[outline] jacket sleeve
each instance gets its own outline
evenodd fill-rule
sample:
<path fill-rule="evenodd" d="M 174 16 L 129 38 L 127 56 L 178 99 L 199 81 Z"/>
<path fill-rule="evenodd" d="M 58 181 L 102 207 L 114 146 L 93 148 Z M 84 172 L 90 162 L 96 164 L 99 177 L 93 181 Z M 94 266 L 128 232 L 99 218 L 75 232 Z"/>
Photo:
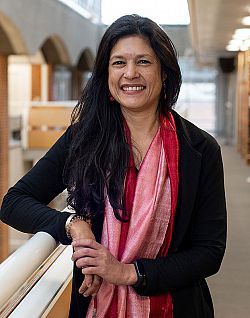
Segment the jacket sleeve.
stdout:
<path fill-rule="evenodd" d="M 53 236 L 55 240 L 65 244 L 69 244 L 65 231 L 64 226 L 69 213 L 65 212 L 59 213 L 58 211 L 47 206 L 47 204 L 66 188 L 63 179 L 63 171 L 70 141 L 71 129 L 69 128 L 59 139 L 45 155 L 44 157 L 39 160 L 35 166 L 12 187 L 8 191 L 3 200 L 0 215 L 1 220 L 14 228 L 23 232 L 31 233 L 35 233 L 39 231 L 43 231 L 48 233 Z"/>
<path fill-rule="evenodd" d="M 202 156 L 202 163 L 197 194 L 191 220 L 186 238 L 187 242 L 183 244 L 186 247 L 180 247 L 165 257 L 154 260 L 150 259 L 142 259 L 147 281 L 146 287 L 135 290 L 138 294 L 147 296 L 164 293 L 182 288 L 216 273 L 219 269 L 221 264 L 225 249 L 226 241 L 226 208 L 224 186 L 223 168 L 221 154 L 219 147 L 214 148 L 214 144 L 207 147 Z"/>

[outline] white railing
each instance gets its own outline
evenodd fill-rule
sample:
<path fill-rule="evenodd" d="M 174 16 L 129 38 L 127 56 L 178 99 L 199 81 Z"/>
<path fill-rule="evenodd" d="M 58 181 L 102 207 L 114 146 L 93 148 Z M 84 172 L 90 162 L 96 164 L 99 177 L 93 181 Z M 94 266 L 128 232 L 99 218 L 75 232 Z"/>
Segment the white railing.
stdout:
<path fill-rule="evenodd" d="M 54 239 L 48 233 L 40 232 L 36 234 L 16 251 L 0 265 L 0 318 L 9 317 L 29 317 L 36 318 L 41 317 L 42 313 L 45 312 L 51 302 L 67 280 L 71 279 L 72 271 L 72 260 L 71 262 L 72 248 L 69 246 L 57 245 Z"/>
<path fill-rule="evenodd" d="M 41 317 L 62 287 L 67 280 L 71 277 L 72 269 L 72 260 L 71 262 L 72 249 L 68 245 L 56 260 L 36 284 L 22 301 L 14 310 L 9 316 L 9 318 L 13 318 L 28 317 L 37 318 Z"/>
<path fill-rule="evenodd" d="M 39 232 L 30 239 L 10 256 L 6 260 L 0 264 L 0 285 L 2 286 L 0 289 L 0 307 L 9 299 L 28 278 L 53 251 L 56 247 L 56 243 L 54 239 L 48 234 L 43 232 Z"/>

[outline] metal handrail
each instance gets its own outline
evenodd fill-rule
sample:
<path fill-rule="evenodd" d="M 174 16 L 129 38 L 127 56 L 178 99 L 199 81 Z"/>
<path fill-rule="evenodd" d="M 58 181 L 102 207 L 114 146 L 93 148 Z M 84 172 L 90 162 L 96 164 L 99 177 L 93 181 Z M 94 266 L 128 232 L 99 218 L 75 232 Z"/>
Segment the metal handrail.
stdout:
<path fill-rule="evenodd" d="M 1 286 L 0 293 L 0 318 L 4 318 L 8 317 L 15 318 L 26 317 L 39 318 L 48 310 L 56 297 L 65 287 L 65 283 L 71 281 L 72 275 L 72 263 L 71 259 L 72 251 L 72 247 L 61 245 L 57 246 L 56 241 L 48 233 L 40 232 L 36 234 L 16 251 L 0 265 L 0 282 Z"/>
<path fill-rule="evenodd" d="M 63 248 L 62 252 L 53 263 L 40 279 L 38 280 L 34 286 L 26 296 L 16 307 L 8 317 L 11 318 L 29 317 L 36 318 L 40 318 L 45 312 L 64 286 L 67 281 L 71 280 L 72 276 L 72 263 L 71 259 L 72 251 L 71 245 Z"/>
<path fill-rule="evenodd" d="M 59 245 L 50 255 L 26 281 L 21 286 L 8 300 L 0 309 L 0 318 L 4 318 L 9 317 L 9 316 L 15 309 L 19 304 L 27 295 L 31 290 L 48 270 L 50 270 L 50 267 L 64 250 L 66 246 Z"/>
<path fill-rule="evenodd" d="M 25 282 L 37 269 L 41 264 L 55 249 L 57 245 L 55 240 L 48 234 L 44 232 L 39 232 L 30 239 L 11 255 L 3 262 L 0 265 L 0 283 L 1 287 L 0 292 L 0 309 L 8 300 Z"/>

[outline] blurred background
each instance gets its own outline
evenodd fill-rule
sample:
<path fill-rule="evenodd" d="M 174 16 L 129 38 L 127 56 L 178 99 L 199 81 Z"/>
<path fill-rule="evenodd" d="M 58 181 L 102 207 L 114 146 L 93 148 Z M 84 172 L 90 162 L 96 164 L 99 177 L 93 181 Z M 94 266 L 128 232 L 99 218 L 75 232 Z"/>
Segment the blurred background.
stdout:
<path fill-rule="evenodd" d="M 250 3 L 246 0 L 150 0 L 127 1 L 109 0 L 0 0 L 0 202 L 7 190 L 11 186 L 26 172 L 32 167 L 66 129 L 70 121 L 70 114 L 91 74 L 97 47 L 101 37 L 108 25 L 121 15 L 135 13 L 151 18 L 162 26 L 173 42 L 177 50 L 183 77 L 183 82 L 179 99 L 175 108 L 180 114 L 214 136 L 221 145 L 223 154 L 229 226 L 228 247 L 220 273 L 208 280 L 213 294 L 217 318 L 249 318 L 250 273 L 250 105 Z M 22 246 L 32 236 L 17 231 L 0 223 L 0 263 Z M 60 211 L 65 208 L 66 192 L 62 194 L 49 204 Z M 5 317 L 1 308 L 6 308 L 6 299 L 0 305 L 0 317 Z M 53 313 L 51 317 L 66 317 L 67 307 L 62 315 Z M 0 285 L 1 283 L 1 264 L 0 266 Z"/>

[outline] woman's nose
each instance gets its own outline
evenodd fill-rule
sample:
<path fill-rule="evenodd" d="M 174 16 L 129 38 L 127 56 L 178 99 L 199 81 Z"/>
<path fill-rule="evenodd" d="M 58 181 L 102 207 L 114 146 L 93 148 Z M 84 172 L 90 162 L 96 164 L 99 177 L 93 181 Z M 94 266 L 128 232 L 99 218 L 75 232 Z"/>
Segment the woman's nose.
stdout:
<path fill-rule="evenodd" d="M 130 79 L 137 78 L 139 75 L 137 67 L 134 63 L 128 63 L 126 66 L 125 72 L 124 75 L 125 78 Z"/>

